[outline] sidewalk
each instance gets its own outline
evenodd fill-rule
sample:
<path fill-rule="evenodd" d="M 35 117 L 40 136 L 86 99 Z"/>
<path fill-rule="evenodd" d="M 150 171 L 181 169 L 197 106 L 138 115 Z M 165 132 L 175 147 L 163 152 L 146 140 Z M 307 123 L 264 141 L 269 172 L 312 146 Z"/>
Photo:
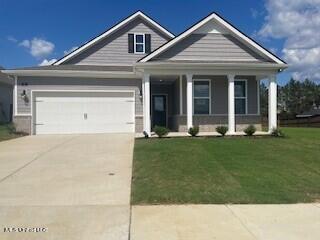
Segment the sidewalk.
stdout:
<path fill-rule="evenodd" d="M 240 240 L 262 239 L 271 240 L 313 240 L 320 239 L 320 204 L 288 204 L 284 205 L 190 205 L 132 206 L 131 233 L 131 240 L 210 240 L 214 239 L 225 240 L 235 239 Z"/>

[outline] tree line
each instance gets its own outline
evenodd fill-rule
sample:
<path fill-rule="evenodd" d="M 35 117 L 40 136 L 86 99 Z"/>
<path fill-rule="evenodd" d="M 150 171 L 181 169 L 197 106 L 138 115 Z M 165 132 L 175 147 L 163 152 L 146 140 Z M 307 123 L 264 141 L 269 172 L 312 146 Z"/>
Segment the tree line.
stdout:
<path fill-rule="evenodd" d="M 300 81 L 292 79 L 284 86 L 278 86 L 278 111 L 280 119 L 292 119 L 296 117 L 296 115 L 300 114 L 313 108 L 320 108 L 320 85 L 314 82 L 307 79 L 304 81 Z M 260 85 L 260 92 L 261 116 L 268 116 L 268 90 L 266 85 L 262 82 Z"/>

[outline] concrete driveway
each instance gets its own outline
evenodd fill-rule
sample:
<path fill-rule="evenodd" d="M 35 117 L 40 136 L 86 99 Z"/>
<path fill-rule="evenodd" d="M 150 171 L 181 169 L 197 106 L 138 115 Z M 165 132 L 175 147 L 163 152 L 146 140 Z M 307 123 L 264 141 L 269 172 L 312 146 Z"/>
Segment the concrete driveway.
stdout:
<path fill-rule="evenodd" d="M 134 138 L 133 134 L 98 134 L 94 135 L 70 135 L 30 136 L 0 143 L 0 239 L 112 239 L 128 239 L 130 208 L 130 195 L 132 160 Z M 9 232 L 11 227 L 32 228 L 46 228 L 40 233 L 29 232 L 25 233 Z"/>

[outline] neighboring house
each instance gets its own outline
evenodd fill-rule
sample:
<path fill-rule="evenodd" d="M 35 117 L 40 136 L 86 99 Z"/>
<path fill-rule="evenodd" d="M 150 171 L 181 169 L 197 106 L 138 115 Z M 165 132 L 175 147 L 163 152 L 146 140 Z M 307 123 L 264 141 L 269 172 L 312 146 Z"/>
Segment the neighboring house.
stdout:
<path fill-rule="evenodd" d="M 13 83 L 7 75 L 1 72 L 0 73 L 0 123 L 6 123 L 11 121 L 12 119 L 12 102 L 13 96 L 12 97 L 13 86 L 12 82 Z M 0 70 L 4 70 L 3 69 L 0 65 Z"/>
<path fill-rule="evenodd" d="M 259 90 L 259 80 L 269 78 L 269 128 L 277 127 L 277 91 L 276 74 L 287 67 L 286 63 L 242 33 L 217 14 L 212 13 L 176 37 L 162 26 L 143 13 L 138 11 L 108 30 L 59 60 L 51 66 L 16 69 L 4 71 L 15 78 L 14 95 L 14 120 L 17 130 L 35 134 L 72 133 L 139 132 L 145 131 L 149 136 L 154 125 L 167 126 L 172 131 L 186 131 L 190 126 L 199 125 L 201 131 L 215 131 L 216 125 L 228 125 L 231 134 L 249 124 L 260 126 Z"/>
<path fill-rule="evenodd" d="M 306 111 L 298 115 L 295 116 L 298 118 L 306 118 L 320 116 L 320 106 L 316 107 L 317 106 L 313 106 L 309 111 Z"/>

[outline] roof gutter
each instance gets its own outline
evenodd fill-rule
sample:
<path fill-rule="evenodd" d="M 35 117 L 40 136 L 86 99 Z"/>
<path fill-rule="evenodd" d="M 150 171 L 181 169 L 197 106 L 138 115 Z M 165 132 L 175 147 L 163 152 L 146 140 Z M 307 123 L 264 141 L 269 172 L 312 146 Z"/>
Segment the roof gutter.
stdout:
<path fill-rule="evenodd" d="M 252 69 L 256 69 L 263 70 L 261 69 L 270 70 L 279 70 L 281 71 L 287 68 L 288 66 L 287 64 L 265 63 L 195 63 L 189 62 L 191 63 L 182 62 L 184 63 L 174 62 L 149 62 L 141 63 L 143 62 L 139 62 L 135 64 L 135 68 L 139 70 L 140 69 L 164 69 L 162 68 L 169 69 L 195 69 L 200 70 L 205 69 L 203 70 L 222 69 L 232 70 L 237 69 L 244 69 L 248 70 Z"/>
<path fill-rule="evenodd" d="M 3 70 L 2 72 L 12 76 L 37 76 L 48 77 L 52 76 L 57 77 L 79 77 L 83 78 L 85 77 L 104 78 L 108 78 L 112 77 L 119 78 L 128 78 L 135 79 L 140 77 L 139 73 L 130 72 L 126 72 L 118 71 L 120 72 L 102 71 L 85 71 L 65 70 Z"/>

